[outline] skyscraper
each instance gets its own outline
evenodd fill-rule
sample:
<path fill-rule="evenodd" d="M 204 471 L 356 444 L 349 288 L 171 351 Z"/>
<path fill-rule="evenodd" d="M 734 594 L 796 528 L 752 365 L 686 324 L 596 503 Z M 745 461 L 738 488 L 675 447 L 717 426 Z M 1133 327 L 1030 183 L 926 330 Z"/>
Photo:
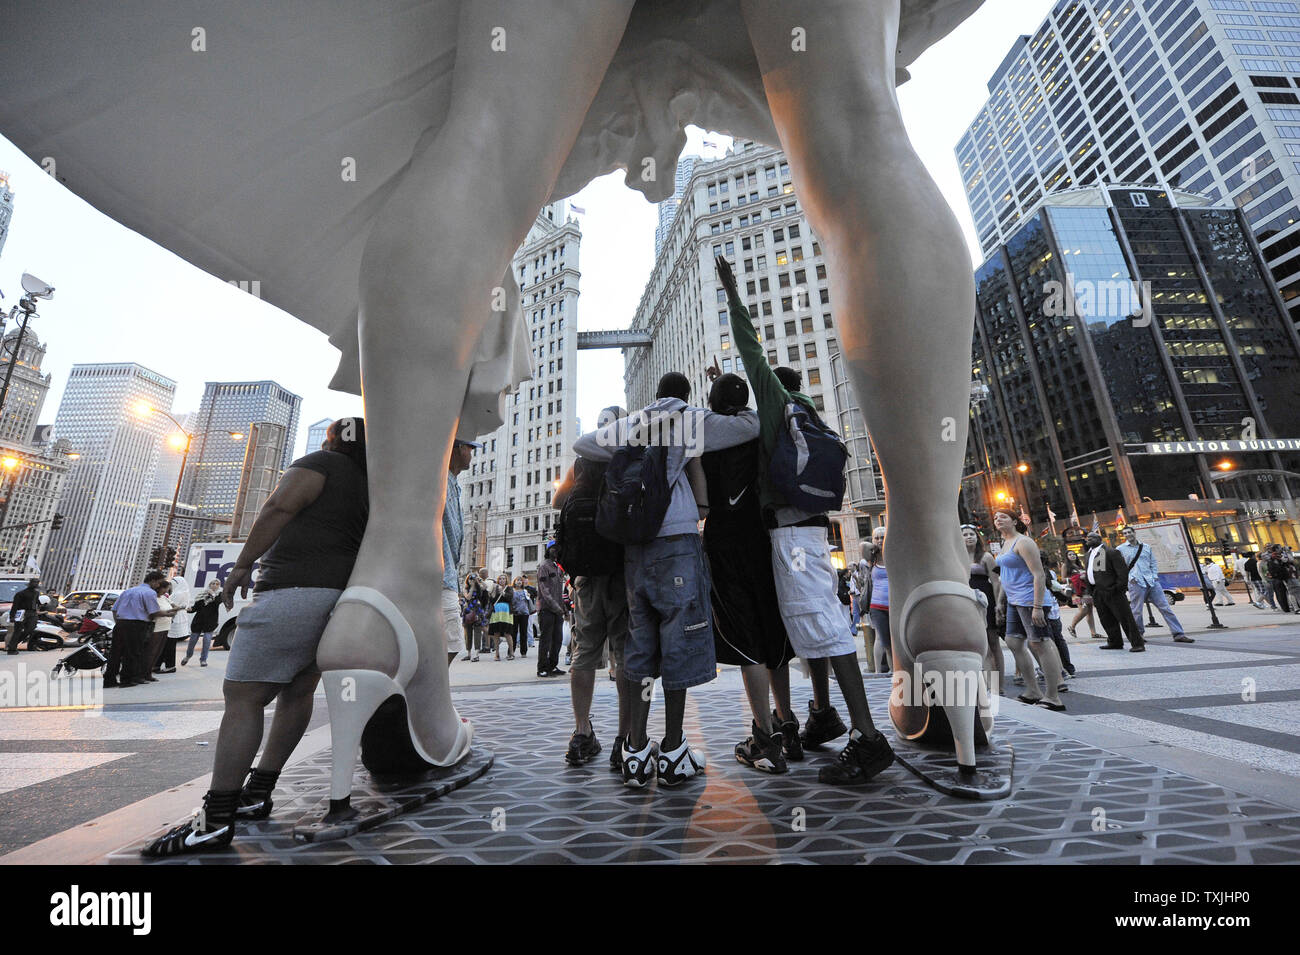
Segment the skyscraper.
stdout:
<path fill-rule="evenodd" d="M 658 223 L 655 235 L 655 256 L 658 257 L 670 231 L 682 201 L 686 195 L 686 190 L 696 163 L 703 160 L 699 156 L 684 156 L 679 158 L 674 177 L 674 191 L 671 197 L 657 204 Z"/>
<path fill-rule="evenodd" d="M 985 256 L 1010 238 L 1047 193 L 1095 183 L 1141 183 L 1228 200 L 1242 210 L 1263 251 L 1293 321 L 1300 320 L 1300 118 L 1300 4 L 1292 0 L 1060 0 L 1033 36 L 1021 36 L 989 83 L 990 97 L 955 150 Z"/>
<path fill-rule="evenodd" d="M 716 359 L 722 372 L 746 373 L 732 342 L 726 294 L 716 276 L 714 258 L 720 255 L 732 262 L 741 293 L 748 305 L 771 366 L 791 366 L 803 375 L 804 389 L 832 428 L 841 425 L 830 363 L 838 350 L 825 259 L 795 195 L 788 162 L 780 150 L 737 140 L 727 155 L 717 161 L 696 160 L 683 188 L 680 203 L 630 327 L 651 335 L 652 347 L 625 350 L 625 392 L 631 409 L 643 407 L 653 399 L 659 378 L 667 371 L 681 371 L 691 383 L 693 402 L 704 404 L 708 389 L 706 370 Z M 859 527 L 855 515 L 845 512 L 832 516 L 832 550 L 845 549 L 845 559 L 856 558 Z"/>
<path fill-rule="evenodd" d="M 232 540 L 245 540 L 261 508 L 274 489 L 284 469 L 283 464 L 286 444 L 291 433 L 285 426 L 271 422 L 255 422 L 250 425 L 247 437 L 245 455 L 235 504 L 231 534 Z"/>
<path fill-rule="evenodd" d="M 1300 485 L 1282 473 L 1300 471 L 1300 408 L 1294 397 L 1300 374 L 1300 338 L 1288 317 L 1239 207 L 1149 186 L 1085 187 L 1054 195 L 1030 213 L 976 273 L 977 311 L 972 367 L 989 394 L 974 414 L 963 494 L 967 514 L 984 519 L 995 503 L 1026 505 L 1034 522 L 1045 522 L 1048 508 L 1063 522 L 1069 514 L 1182 515 L 1192 521 L 1194 542 L 1275 540 L 1265 515 L 1298 517 L 1291 500 Z"/>
<path fill-rule="evenodd" d="M 0 440 L 29 445 L 32 441 L 38 418 L 50 385 L 50 375 L 42 373 L 41 369 L 46 350 L 30 326 L 23 337 L 0 418 Z M 16 327 L 4 334 L 0 374 L 1 378 L 13 354 L 20 331 Z"/>
<path fill-rule="evenodd" d="M 171 408 L 176 382 L 134 363 L 74 365 L 56 417 L 54 435 L 79 455 L 69 470 L 59 508 L 66 520 L 61 531 L 53 535 L 43 572 L 49 587 L 66 592 L 76 589 L 120 587 L 129 583 L 154 479 L 162 437 L 173 429 L 163 415 L 138 413 L 141 403 L 164 411 Z"/>
<path fill-rule="evenodd" d="M 164 497 L 150 497 L 146 504 L 145 517 L 130 579 L 134 582 L 142 581 L 146 572 L 153 566 L 151 560 L 154 548 L 163 546 L 165 534 L 170 548 L 176 549 L 178 566 L 182 565 L 186 559 L 193 534 L 193 517 L 194 509 L 191 504 L 177 503 L 174 516 L 172 516 L 172 499 L 170 494 Z M 167 530 L 170 517 L 170 531 Z"/>
<path fill-rule="evenodd" d="M 272 381 L 251 382 L 208 382 L 193 427 L 194 435 L 181 498 L 196 507 L 195 534 L 222 533 L 221 526 L 232 522 L 246 451 L 244 440 L 233 440 L 227 432 L 235 432 L 247 437 L 253 422 L 269 422 L 283 426 L 289 434 L 296 434 L 301 398 Z M 292 461 L 293 446 L 282 448 L 280 470 L 286 468 Z"/>
<path fill-rule="evenodd" d="M 9 185 L 9 176 L 7 172 L 0 171 L 0 254 L 2 254 L 7 238 L 12 218 L 14 193 Z"/>
<path fill-rule="evenodd" d="M 533 572 L 542 555 L 541 547 L 556 517 L 549 505 L 555 482 L 563 477 L 573 460 L 572 446 L 576 438 L 576 361 L 578 314 L 580 230 L 576 221 L 566 215 L 567 202 L 545 205 L 513 260 L 532 352 L 532 374 L 506 402 L 503 425 L 494 432 L 477 438 L 486 448 L 474 452 L 469 469 L 460 476 L 466 536 L 462 560 L 498 572 Z"/>
<path fill-rule="evenodd" d="M 320 450 L 322 443 L 326 440 L 328 427 L 334 419 L 324 418 L 310 425 L 308 429 L 304 454 L 308 454 Z"/>

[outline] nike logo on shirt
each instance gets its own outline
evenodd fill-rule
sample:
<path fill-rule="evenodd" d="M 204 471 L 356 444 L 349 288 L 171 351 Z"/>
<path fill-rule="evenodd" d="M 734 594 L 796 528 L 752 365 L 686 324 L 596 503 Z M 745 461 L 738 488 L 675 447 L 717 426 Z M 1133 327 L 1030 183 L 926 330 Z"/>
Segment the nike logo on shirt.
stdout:
<path fill-rule="evenodd" d="M 729 505 L 734 507 L 736 504 L 743 496 L 747 490 L 745 487 L 735 498 L 729 498 Z"/>

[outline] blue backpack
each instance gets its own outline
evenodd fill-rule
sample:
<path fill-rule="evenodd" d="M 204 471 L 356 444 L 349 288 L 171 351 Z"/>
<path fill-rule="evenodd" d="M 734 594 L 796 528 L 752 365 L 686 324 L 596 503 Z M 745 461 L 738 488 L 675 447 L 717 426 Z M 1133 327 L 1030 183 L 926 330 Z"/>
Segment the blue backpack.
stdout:
<path fill-rule="evenodd" d="M 785 407 L 783 428 L 779 431 L 769 464 L 769 477 L 773 486 L 789 505 L 812 514 L 824 513 L 839 510 L 842 505 L 846 485 L 845 470 L 848 452 L 839 435 L 824 424 L 815 411 L 797 400 L 791 400 Z"/>

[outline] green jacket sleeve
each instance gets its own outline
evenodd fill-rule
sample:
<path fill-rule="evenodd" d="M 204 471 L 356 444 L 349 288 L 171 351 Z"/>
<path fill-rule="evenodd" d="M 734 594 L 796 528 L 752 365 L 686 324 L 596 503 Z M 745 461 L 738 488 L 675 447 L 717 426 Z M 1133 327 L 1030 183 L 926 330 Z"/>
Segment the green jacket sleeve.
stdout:
<path fill-rule="evenodd" d="M 734 341 L 739 352 L 754 396 L 760 423 L 760 435 L 765 452 L 770 453 L 784 418 L 785 408 L 790 399 L 789 393 L 776 377 L 765 356 L 755 327 L 747 308 L 739 300 L 730 300 L 730 325 Z"/>

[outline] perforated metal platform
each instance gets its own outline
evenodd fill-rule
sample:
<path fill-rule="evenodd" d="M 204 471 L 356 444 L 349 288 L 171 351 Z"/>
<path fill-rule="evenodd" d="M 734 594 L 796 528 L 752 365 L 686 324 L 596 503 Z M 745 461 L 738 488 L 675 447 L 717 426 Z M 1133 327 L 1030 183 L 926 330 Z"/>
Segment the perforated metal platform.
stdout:
<path fill-rule="evenodd" d="M 458 709 L 475 721 L 476 739 L 495 753 L 495 762 L 482 777 L 367 832 L 334 841 L 310 844 L 294 843 L 293 826 L 318 807 L 330 779 L 328 751 L 288 769 L 280 780 L 273 819 L 242 828 L 231 851 L 154 864 L 641 863 L 724 862 L 847 863 L 1300 863 L 1300 818 L 1290 809 L 1069 739 L 1014 720 L 1015 706 L 1006 706 L 993 739 L 1015 749 L 1015 788 L 1006 800 L 974 801 L 944 796 L 898 763 L 865 788 L 841 789 L 819 785 L 816 770 L 834 756 L 838 743 L 773 778 L 735 763 L 731 747 L 747 732 L 748 720 L 738 682 L 724 679 L 689 694 L 687 736 L 710 759 L 706 779 L 675 789 L 628 790 L 606 766 L 613 735 L 613 694 L 599 687 L 593 717 L 604 751 L 591 765 L 574 769 L 562 762 L 572 720 L 566 688 L 554 686 L 504 695 L 488 693 L 457 696 Z M 883 718 L 889 684 L 879 679 L 868 681 L 873 713 Z M 139 863 L 138 843 L 110 855 L 110 863 Z M 651 724 L 663 728 L 658 703 Z"/>

